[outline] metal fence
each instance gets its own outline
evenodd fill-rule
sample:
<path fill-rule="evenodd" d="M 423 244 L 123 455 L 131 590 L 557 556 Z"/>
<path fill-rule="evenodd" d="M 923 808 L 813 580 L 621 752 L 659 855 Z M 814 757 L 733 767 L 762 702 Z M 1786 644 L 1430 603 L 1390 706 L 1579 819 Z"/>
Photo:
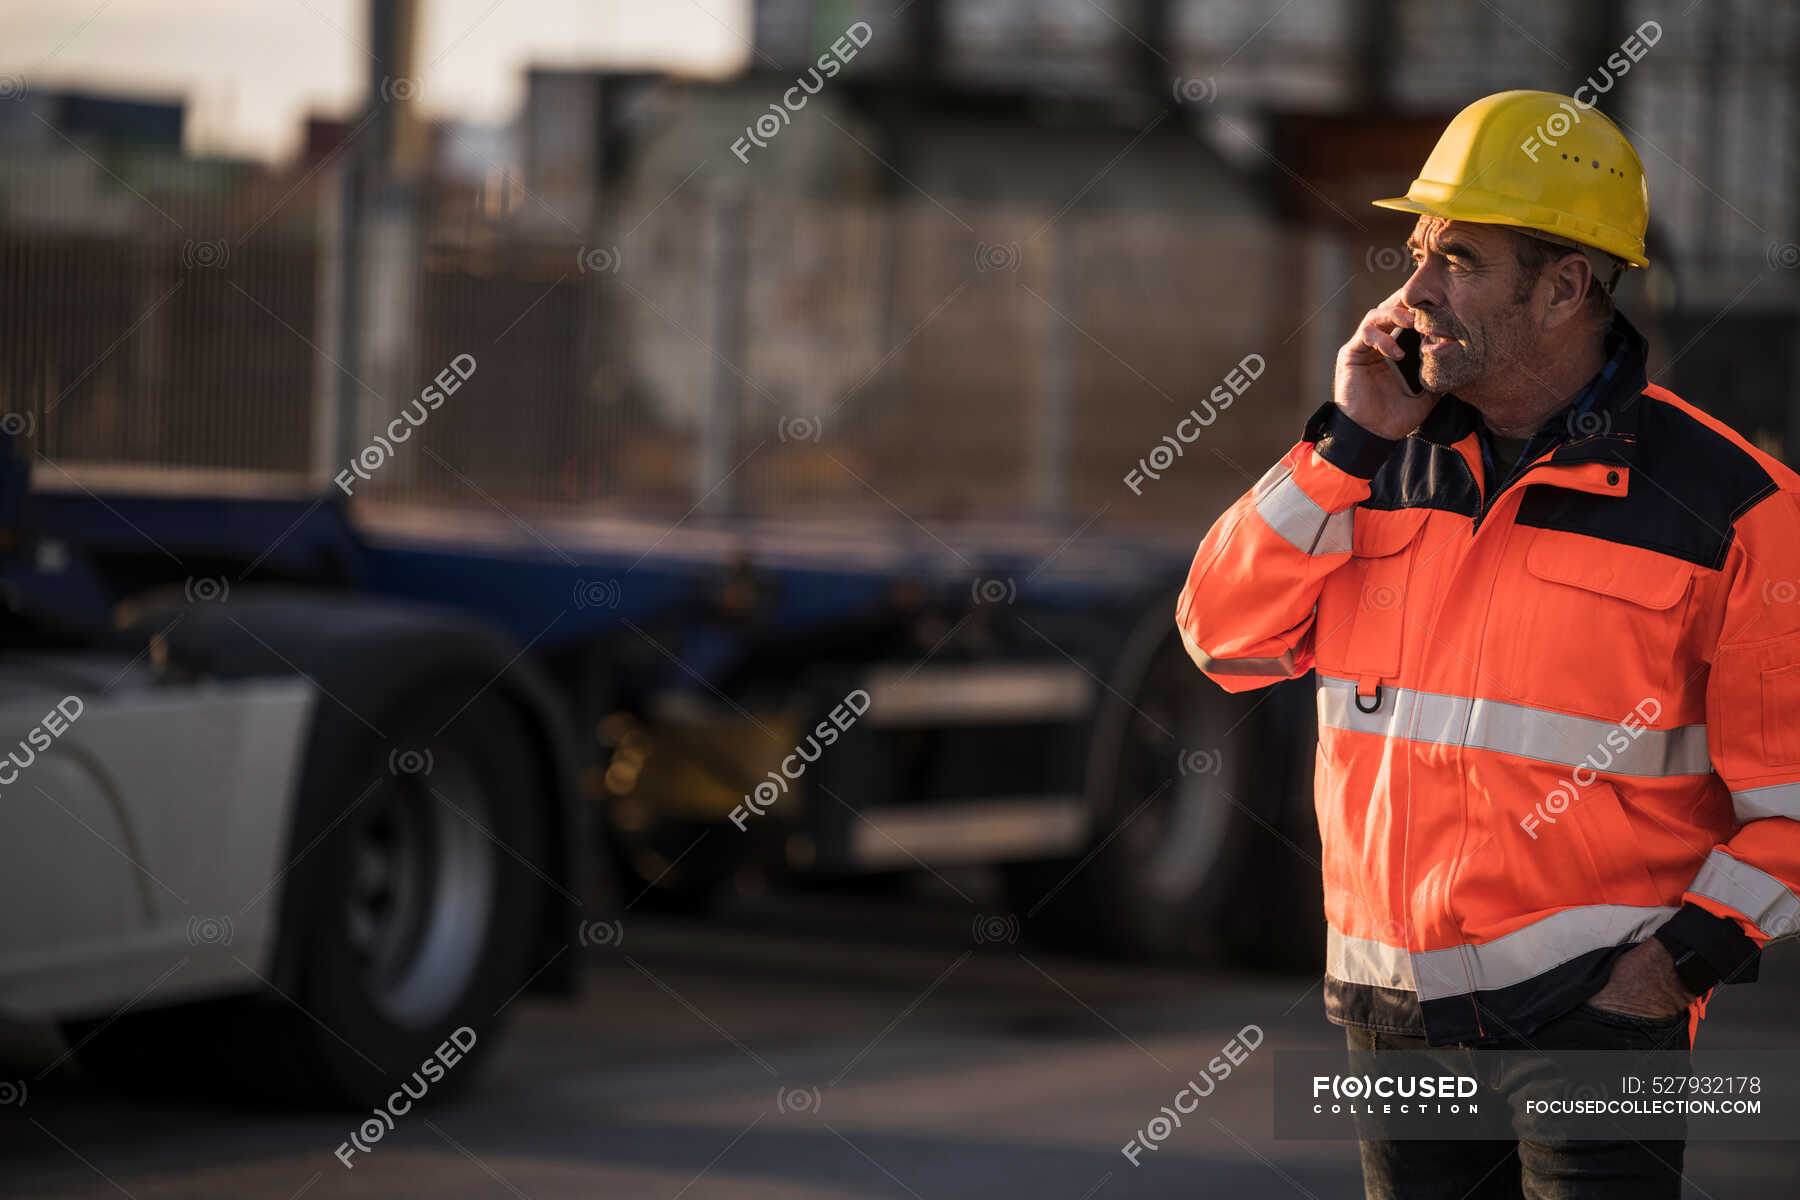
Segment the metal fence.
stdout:
<path fill-rule="evenodd" d="M 9 156 L 0 180 L 6 220 L 0 222 L 0 412 L 10 432 L 24 434 L 43 470 L 98 463 L 297 472 L 308 468 L 312 354 L 303 338 L 314 322 L 316 246 L 276 226 L 250 242 L 235 237 L 229 199 L 240 188 L 237 174 L 200 168 L 160 172 L 163 186 L 155 187 L 143 166 L 67 157 Z"/>
<path fill-rule="evenodd" d="M 421 200 L 419 251 L 372 293 L 405 317 L 354 364 L 335 354 L 330 171 L 296 195 L 289 183 L 170 166 L 81 180 L 77 190 L 130 200 L 108 224 L 80 214 L 81 202 L 33 193 L 57 180 L 12 163 L 0 175 L 10 205 L 0 227 L 0 409 L 27 438 L 42 483 L 208 485 L 209 478 L 326 488 L 349 464 L 334 459 L 337 390 L 351 379 L 355 446 L 370 444 L 458 354 L 475 359 L 474 377 L 435 408 L 353 488 L 358 501 L 575 507 L 599 512 L 680 513 L 694 506 L 759 515 L 1098 513 L 1124 519 L 1184 518 L 1241 490 L 1291 438 L 1296 407 L 1298 305 L 1285 293 L 1299 254 L 1273 227 L 1211 228 L 1176 211 L 1094 214 L 969 209 L 965 226 L 920 201 L 842 200 L 700 188 L 672 198 L 612 243 L 532 240 L 450 219 L 451 199 Z M 1122 481 L 1242 359 L 1255 353 L 1266 365 L 1252 391 L 1138 495 Z M 378 306 L 371 325 L 398 320 Z"/>

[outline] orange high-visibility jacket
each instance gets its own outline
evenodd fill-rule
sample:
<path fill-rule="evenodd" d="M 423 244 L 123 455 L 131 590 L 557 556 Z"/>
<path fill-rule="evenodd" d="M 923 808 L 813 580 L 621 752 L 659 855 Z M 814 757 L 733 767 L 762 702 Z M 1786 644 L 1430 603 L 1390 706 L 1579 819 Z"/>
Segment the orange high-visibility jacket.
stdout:
<path fill-rule="evenodd" d="M 1424 1035 L 1432 1045 L 1522 1038 L 1601 988 L 1619 954 L 1654 934 L 1672 951 L 1690 988 L 1754 978 L 1760 947 L 1800 926 L 1800 475 L 1646 377 L 1644 338 L 1619 314 L 1608 337 L 1609 368 L 1532 439 L 1506 481 L 1487 478 L 1479 414 L 1446 395 L 1414 434 L 1390 441 L 1361 428 L 1329 401 L 1308 421 L 1303 440 L 1218 520 L 1197 549 L 1175 619 L 1190 656 L 1219 685 L 1238 692 L 1315 670 L 1319 729 L 1315 777 L 1328 931 L 1326 1013 L 1336 1023 Z M 1704 995 L 1690 1009 L 1691 1032 L 1704 1012 Z"/>

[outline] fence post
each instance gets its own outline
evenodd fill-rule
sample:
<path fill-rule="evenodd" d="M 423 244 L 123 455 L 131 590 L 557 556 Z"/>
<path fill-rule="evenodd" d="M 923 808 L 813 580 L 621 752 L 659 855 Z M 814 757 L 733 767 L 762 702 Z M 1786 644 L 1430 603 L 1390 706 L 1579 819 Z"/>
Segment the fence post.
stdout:
<path fill-rule="evenodd" d="M 1070 497 L 1071 446 L 1074 403 L 1073 337 L 1069 325 L 1079 310 L 1076 217 L 1068 214 L 1054 223 L 1048 241 L 1050 306 L 1041 306 L 1043 338 L 1038 417 L 1032 471 L 1034 509 L 1041 518 L 1057 518 L 1066 514 Z"/>
<path fill-rule="evenodd" d="M 354 249 L 346 245 L 349 191 L 346 166 L 334 168 L 320 190 L 316 216 L 314 322 L 319 351 L 313 358 L 310 483 L 323 490 L 346 463 L 345 453 L 355 451 L 346 430 L 341 371 L 335 364 L 346 362 L 344 339 L 347 324 L 343 308 L 347 301 L 346 261 Z"/>
<path fill-rule="evenodd" d="M 735 515 L 739 509 L 737 479 L 728 475 L 735 463 L 742 392 L 739 374 L 745 357 L 746 341 L 745 297 L 748 290 L 746 240 L 748 205 L 742 188 L 727 185 L 710 188 L 705 211 L 702 276 L 707 294 L 707 325 L 704 343 L 710 348 L 712 365 L 706 402 L 702 408 L 693 485 L 696 506 L 712 516 Z"/>

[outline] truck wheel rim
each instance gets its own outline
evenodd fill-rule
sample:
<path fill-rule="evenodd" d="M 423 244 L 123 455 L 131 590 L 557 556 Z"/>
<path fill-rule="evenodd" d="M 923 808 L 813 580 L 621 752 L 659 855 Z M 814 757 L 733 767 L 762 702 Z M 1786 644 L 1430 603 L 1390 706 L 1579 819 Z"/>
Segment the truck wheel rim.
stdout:
<path fill-rule="evenodd" d="M 447 1012 L 463 994 L 481 958 L 496 891 L 494 852 L 489 837 L 490 807 L 478 780 L 462 760 L 440 749 L 429 774 L 401 775 L 373 792 L 353 815 L 351 868 L 346 908 L 349 941 L 370 1001 L 391 1021 L 410 1028 L 427 1025 Z"/>
<path fill-rule="evenodd" d="M 1191 678 L 1191 666 L 1176 640 L 1169 638 L 1148 671 L 1129 726 L 1127 762 L 1138 769 L 1122 776 L 1136 779 L 1145 797 L 1161 786 L 1163 790 L 1124 833 L 1136 844 L 1142 866 L 1141 881 L 1148 892 L 1174 901 L 1189 898 L 1217 868 L 1232 822 L 1232 799 L 1227 791 L 1222 751 L 1217 746 L 1221 731 L 1200 690 L 1207 685 Z M 1174 746 L 1165 730 L 1180 740 Z"/>

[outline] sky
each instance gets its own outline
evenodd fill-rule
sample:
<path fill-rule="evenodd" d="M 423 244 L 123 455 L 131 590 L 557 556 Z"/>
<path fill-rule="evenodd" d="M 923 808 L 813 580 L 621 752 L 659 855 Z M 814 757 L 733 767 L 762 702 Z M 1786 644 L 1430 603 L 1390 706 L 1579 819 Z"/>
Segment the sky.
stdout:
<path fill-rule="evenodd" d="M 341 116 L 352 112 L 368 71 L 366 0 L 5 0 L 0 5 L 0 90 L 85 88 L 101 92 L 187 98 L 187 151 L 283 159 L 298 148 L 301 116 L 313 110 Z M 420 0 L 422 30 L 417 94 L 425 114 L 496 124 L 509 120 L 521 101 L 525 65 L 651 67 L 700 76 L 730 73 L 747 59 L 751 0 Z"/>

